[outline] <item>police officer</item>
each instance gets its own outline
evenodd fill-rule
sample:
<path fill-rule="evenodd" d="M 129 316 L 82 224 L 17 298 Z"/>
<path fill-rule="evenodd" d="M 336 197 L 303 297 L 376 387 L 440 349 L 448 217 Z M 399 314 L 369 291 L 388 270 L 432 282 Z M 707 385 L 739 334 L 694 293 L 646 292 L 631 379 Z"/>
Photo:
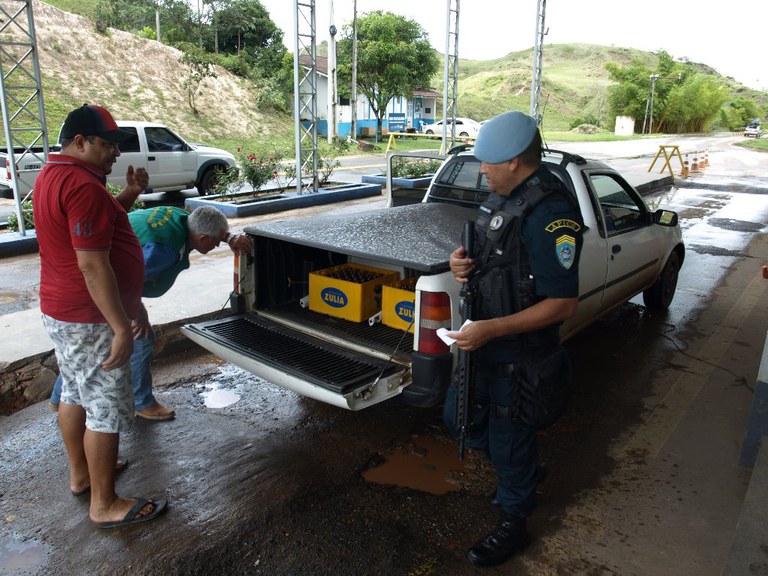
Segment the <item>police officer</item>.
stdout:
<path fill-rule="evenodd" d="M 450 268 L 458 282 L 475 282 L 476 289 L 474 321 L 452 335 L 460 349 L 473 352 L 475 370 L 469 406 L 470 437 L 467 446 L 483 451 L 493 464 L 497 474 L 497 488 L 494 503 L 501 507 L 501 517 L 497 525 L 468 551 L 467 560 L 477 566 L 499 565 L 527 547 L 529 540 L 525 520 L 533 511 L 535 490 L 541 474 L 536 438 L 537 425 L 520 415 L 520 370 L 516 368 L 523 358 L 545 358 L 556 350 L 563 351 L 559 342 L 559 325 L 575 313 L 578 300 L 578 263 L 583 225 L 578 207 L 563 185 L 541 162 L 542 140 L 534 118 L 514 110 L 494 117 L 481 127 L 473 154 L 482 162 L 480 170 L 486 176 L 491 195 L 478 211 L 475 258 L 468 258 L 462 246 L 450 255 Z M 456 386 L 449 387 L 444 414 L 445 423 L 455 432 L 454 417 Z"/>

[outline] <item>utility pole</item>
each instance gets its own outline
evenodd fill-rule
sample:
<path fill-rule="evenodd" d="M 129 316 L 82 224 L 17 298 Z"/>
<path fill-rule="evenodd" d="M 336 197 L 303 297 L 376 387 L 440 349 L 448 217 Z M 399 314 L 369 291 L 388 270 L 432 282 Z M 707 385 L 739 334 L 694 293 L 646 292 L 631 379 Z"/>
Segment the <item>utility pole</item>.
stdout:
<path fill-rule="evenodd" d="M 655 83 L 659 76 L 658 74 L 652 74 L 649 76 L 650 80 L 649 96 L 647 102 L 645 116 L 643 125 L 642 134 L 646 134 L 646 126 L 650 126 L 648 132 L 650 135 L 653 131 L 653 106 Z"/>
<path fill-rule="evenodd" d="M 530 114 L 535 120 L 539 127 L 543 119 L 540 107 L 540 103 L 542 83 L 543 46 L 544 37 L 547 33 L 544 28 L 546 5 L 546 0 L 538 0 L 536 23 L 535 38 L 533 50 L 533 56 L 531 90 L 530 110 Z"/>
<path fill-rule="evenodd" d="M 337 75 L 336 42 L 335 38 L 337 31 L 334 20 L 334 13 L 333 0 L 330 0 L 330 18 L 329 33 L 330 37 L 328 50 L 327 63 L 328 93 L 327 94 L 328 101 L 327 110 L 327 136 L 328 142 L 332 144 L 335 141 L 337 132 L 336 128 L 337 124 Z"/>
<path fill-rule="evenodd" d="M 356 141 L 357 135 L 356 123 L 357 117 L 357 0 L 354 0 L 353 4 L 352 49 L 352 71 L 351 102 L 351 126 L 349 138 Z"/>

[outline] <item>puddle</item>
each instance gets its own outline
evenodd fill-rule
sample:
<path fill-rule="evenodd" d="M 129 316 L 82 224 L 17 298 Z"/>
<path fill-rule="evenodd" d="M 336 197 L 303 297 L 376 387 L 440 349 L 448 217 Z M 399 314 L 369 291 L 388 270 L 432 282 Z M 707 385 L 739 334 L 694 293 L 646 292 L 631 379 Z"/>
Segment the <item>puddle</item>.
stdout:
<path fill-rule="evenodd" d="M 230 406 L 238 402 L 242 397 L 231 390 L 232 380 L 239 373 L 239 369 L 233 366 L 226 365 L 219 368 L 219 373 L 212 377 L 212 382 L 197 387 L 202 387 L 206 389 L 200 394 L 204 400 L 204 404 L 208 408 L 220 409 Z"/>
<path fill-rule="evenodd" d="M 42 564 L 44 559 L 44 551 L 41 544 L 32 540 L 20 542 L 11 537 L 0 537 L 0 574 L 7 575 L 19 574 L 30 570 Z"/>
<path fill-rule="evenodd" d="M 458 459 L 458 448 L 456 443 L 443 442 L 430 436 L 419 436 L 413 438 L 407 443 L 386 456 L 386 461 L 382 464 L 365 470 L 362 475 L 366 481 L 381 484 L 401 486 L 437 495 L 441 495 L 459 490 L 459 486 L 448 481 L 447 477 L 465 469 L 465 463 Z"/>
<path fill-rule="evenodd" d="M 200 394 L 204 399 L 205 406 L 209 408 L 223 408 L 234 404 L 240 400 L 240 396 L 230 390 L 222 390 L 215 387 Z"/>

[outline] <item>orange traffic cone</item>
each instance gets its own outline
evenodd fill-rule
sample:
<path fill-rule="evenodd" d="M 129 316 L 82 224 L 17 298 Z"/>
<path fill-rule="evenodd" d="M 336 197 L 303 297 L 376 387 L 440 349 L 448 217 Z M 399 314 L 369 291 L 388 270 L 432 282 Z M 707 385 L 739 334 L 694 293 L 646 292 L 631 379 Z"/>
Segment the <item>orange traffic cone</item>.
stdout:
<path fill-rule="evenodd" d="M 699 169 L 698 153 L 694 152 L 693 154 L 692 161 L 690 169 L 692 172 L 700 170 Z"/>

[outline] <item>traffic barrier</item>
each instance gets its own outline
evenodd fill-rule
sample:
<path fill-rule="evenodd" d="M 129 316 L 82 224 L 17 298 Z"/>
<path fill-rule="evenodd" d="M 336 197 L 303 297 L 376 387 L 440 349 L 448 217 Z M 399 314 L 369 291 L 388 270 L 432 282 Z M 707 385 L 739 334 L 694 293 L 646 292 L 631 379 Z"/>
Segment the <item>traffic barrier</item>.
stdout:
<path fill-rule="evenodd" d="M 671 178 L 674 179 L 674 174 L 672 169 L 671 162 L 674 157 L 677 157 L 680 162 L 684 175 L 682 176 L 687 178 L 688 171 L 683 162 L 683 158 L 678 145 L 660 145 L 657 153 L 647 171 L 651 172 L 657 162 L 663 155 L 664 159 L 664 163 L 660 171 L 660 173 L 668 170 Z"/>

